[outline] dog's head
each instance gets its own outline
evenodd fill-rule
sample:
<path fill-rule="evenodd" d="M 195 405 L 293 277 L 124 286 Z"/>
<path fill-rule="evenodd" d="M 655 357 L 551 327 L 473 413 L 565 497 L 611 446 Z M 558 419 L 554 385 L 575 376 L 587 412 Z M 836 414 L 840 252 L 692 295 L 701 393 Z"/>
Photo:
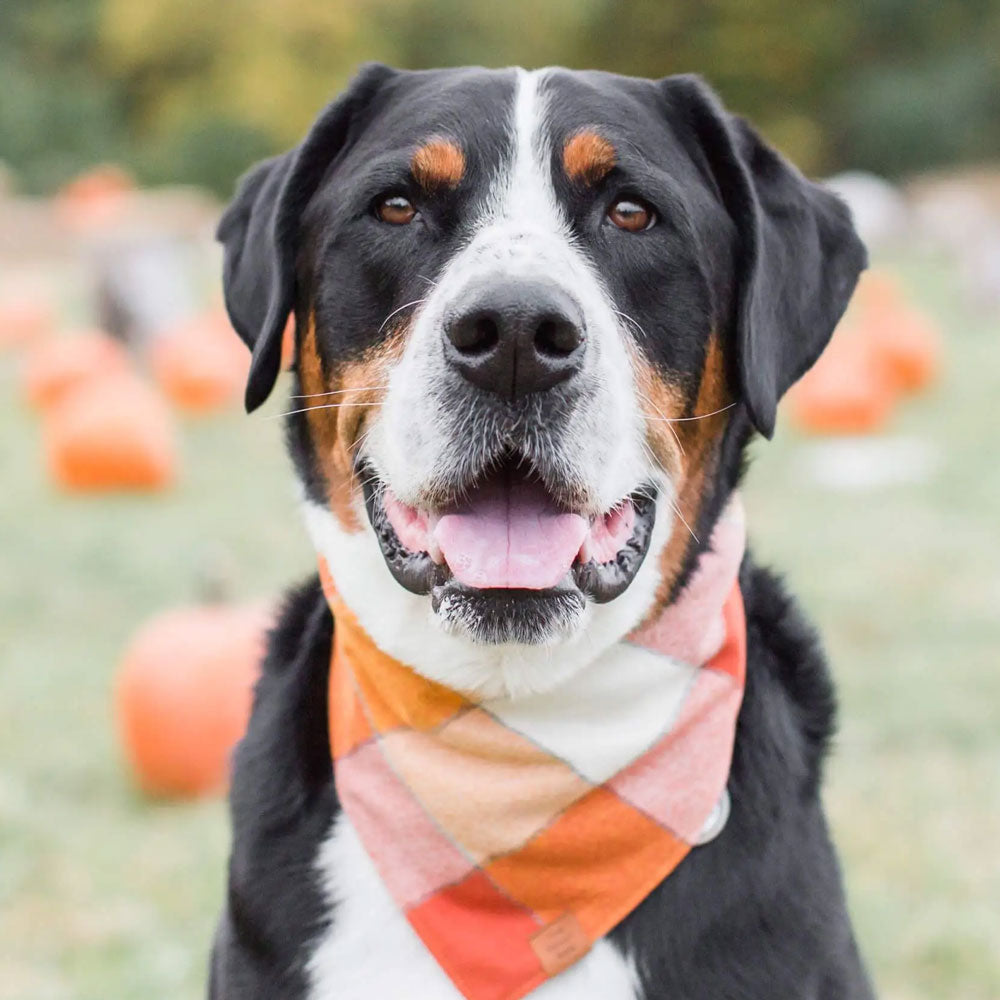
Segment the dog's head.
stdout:
<path fill-rule="evenodd" d="M 221 222 L 227 304 L 233 323 L 254 352 L 246 400 L 251 410 L 265 399 L 278 375 L 282 330 L 295 313 L 297 382 L 288 431 L 314 537 L 343 595 L 381 646 L 438 680 L 482 691 L 549 686 L 627 632 L 678 588 L 739 474 L 741 451 L 753 427 L 770 437 L 780 395 L 817 359 L 846 305 L 866 256 L 842 204 L 803 177 L 691 76 L 649 81 L 589 72 L 456 70 L 400 72 L 372 65 L 326 110 L 299 147 L 250 171 Z M 552 658 L 556 642 L 576 653 Z"/>

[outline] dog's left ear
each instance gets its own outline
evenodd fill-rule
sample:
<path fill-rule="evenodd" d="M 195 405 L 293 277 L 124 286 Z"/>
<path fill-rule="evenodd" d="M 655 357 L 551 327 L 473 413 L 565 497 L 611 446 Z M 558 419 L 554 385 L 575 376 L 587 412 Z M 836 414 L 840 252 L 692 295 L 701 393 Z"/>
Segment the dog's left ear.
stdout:
<path fill-rule="evenodd" d="M 696 76 L 676 76 L 660 82 L 672 111 L 671 120 L 680 124 L 696 164 L 707 172 L 738 232 L 736 339 L 738 373 L 743 399 L 755 427 L 769 439 L 773 434 L 778 401 L 787 389 L 813 365 L 828 342 L 867 263 L 867 253 L 852 224 L 848 209 L 834 194 L 807 179 L 760 138 L 746 122 L 727 113 L 709 88 Z"/>
<path fill-rule="evenodd" d="M 282 332 L 295 305 L 295 266 L 302 214 L 332 163 L 345 147 L 361 110 L 366 107 L 381 84 L 395 72 L 386 66 L 373 64 L 363 67 L 344 93 L 323 112 L 301 145 L 284 154 L 256 165 L 241 179 L 236 194 L 219 222 L 216 237 L 224 246 L 223 282 L 226 307 L 234 328 L 253 352 L 245 398 L 248 413 L 265 401 L 279 374 Z"/>

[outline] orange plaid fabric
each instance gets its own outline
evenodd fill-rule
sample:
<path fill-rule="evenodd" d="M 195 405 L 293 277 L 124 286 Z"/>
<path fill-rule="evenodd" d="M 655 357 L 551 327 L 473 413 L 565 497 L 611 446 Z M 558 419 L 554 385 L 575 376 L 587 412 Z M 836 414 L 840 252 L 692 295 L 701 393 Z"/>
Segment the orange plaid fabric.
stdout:
<path fill-rule="evenodd" d="M 321 580 L 336 621 L 330 676 L 329 721 L 338 797 L 385 885 L 428 949 L 467 1000 L 516 1000 L 571 965 L 633 909 L 685 858 L 724 796 L 745 672 L 745 621 L 736 572 L 742 552 L 742 534 L 738 551 L 725 560 L 721 623 L 712 656 L 701 667 L 677 664 L 653 621 L 623 643 L 615 668 L 627 686 L 629 676 L 649 679 L 677 692 L 646 737 L 640 720 L 627 728 L 641 733 L 623 761 L 595 746 L 597 732 L 585 732 L 578 741 L 561 715 L 554 728 L 543 698 L 528 706 L 473 701 L 422 676 L 380 651 L 339 597 L 327 565 L 321 561 Z M 701 591 L 703 597 L 721 585 L 717 578 Z"/>

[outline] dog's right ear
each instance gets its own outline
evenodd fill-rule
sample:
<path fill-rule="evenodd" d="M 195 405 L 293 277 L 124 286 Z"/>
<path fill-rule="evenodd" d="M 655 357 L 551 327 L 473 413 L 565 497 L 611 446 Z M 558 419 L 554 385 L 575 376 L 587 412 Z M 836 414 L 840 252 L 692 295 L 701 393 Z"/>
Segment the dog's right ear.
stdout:
<path fill-rule="evenodd" d="M 300 240 L 301 216 L 331 164 L 345 148 L 358 117 L 380 87 L 396 71 L 377 63 L 362 68 L 344 93 L 323 112 L 301 144 L 289 152 L 256 165 L 240 181 L 235 196 L 221 218 L 216 235 L 224 248 L 223 284 L 226 307 L 234 328 L 253 353 L 245 396 L 246 411 L 255 410 L 268 396 L 279 374 L 282 332 L 296 304 L 295 262 Z"/>

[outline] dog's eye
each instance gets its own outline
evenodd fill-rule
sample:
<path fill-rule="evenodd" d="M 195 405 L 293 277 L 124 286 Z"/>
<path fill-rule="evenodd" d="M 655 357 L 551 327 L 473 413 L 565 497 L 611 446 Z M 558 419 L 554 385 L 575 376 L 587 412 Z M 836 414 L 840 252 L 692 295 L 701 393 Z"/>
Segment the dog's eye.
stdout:
<path fill-rule="evenodd" d="M 649 228 L 655 223 L 655 215 L 652 209 L 644 203 L 632 198 L 621 198 L 612 204 L 608 212 L 608 217 L 618 228 L 631 232 L 638 232 Z"/>
<path fill-rule="evenodd" d="M 401 195 L 392 195 L 380 198 L 375 205 L 375 213 L 380 221 L 393 225 L 407 225 L 414 219 L 417 213 L 412 203 L 405 197 Z"/>

